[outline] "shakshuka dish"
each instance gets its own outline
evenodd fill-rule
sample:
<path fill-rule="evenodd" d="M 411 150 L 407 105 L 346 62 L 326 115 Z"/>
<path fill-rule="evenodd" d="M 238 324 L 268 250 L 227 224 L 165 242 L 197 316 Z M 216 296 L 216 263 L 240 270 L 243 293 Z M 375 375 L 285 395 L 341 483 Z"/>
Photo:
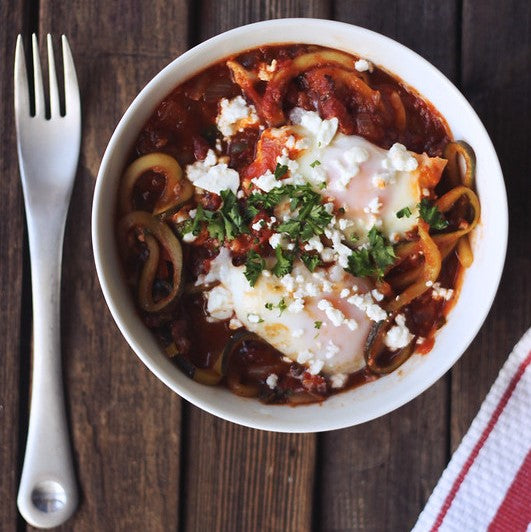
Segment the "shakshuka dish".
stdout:
<path fill-rule="evenodd" d="M 174 89 L 159 105 L 138 135 L 120 183 L 116 224 L 117 241 L 126 279 L 131 288 L 139 314 L 167 354 L 190 378 L 206 385 L 224 385 L 237 395 L 259 398 L 262 402 L 292 405 L 323 401 L 329 396 L 376 379 L 395 370 L 414 353 L 428 355 L 459 292 L 461 273 L 473 260 L 469 237 L 480 217 L 480 206 L 474 190 L 474 152 L 466 143 L 454 141 L 443 116 L 407 83 L 362 57 L 314 45 L 284 44 L 251 49 L 213 64 Z"/>

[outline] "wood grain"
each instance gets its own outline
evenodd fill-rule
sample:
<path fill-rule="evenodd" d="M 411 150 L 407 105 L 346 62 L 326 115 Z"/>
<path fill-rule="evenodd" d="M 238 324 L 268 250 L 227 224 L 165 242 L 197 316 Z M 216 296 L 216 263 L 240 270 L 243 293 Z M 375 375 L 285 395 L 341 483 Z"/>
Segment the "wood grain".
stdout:
<path fill-rule="evenodd" d="M 134 96 L 151 77 L 186 47 L 187 31 L 186 3 L 157 1 L 146 3 L 91 1 L 61 2 L 41 0 L 39 22 L 42 37 L 47 32 L 67 34 L 71 45 L 79 79 L 83 111 L 83 137 L 81 157 L 69 214 L 64 249 L 62 307 L 64 368 L 73 439 L 82 498 L 79 510 L 63 529 L 81 531 L 108 530 L 175 530 L 179 519 L 180 453 L 180 399 L 149 373 L 131 351 L 119 333 L 106 307 L 99 288 L 92 256 L 90 230 L 91 200 L 99 164 L 112 130 Z"/>
<path fill-rule="evenodd" d="M 462 40 L 462 80 L 464 93 L 480 116 L 490 134 L 501 163 L 507 190 L 510 217 L 509 240 L 505 269 L 495 302 L 487 320 L 476 339 L 453 370 L 452 391 L 452 427 L 451 436 L 452 450 L 457 446 L 476 414 L 484 398 L 513 347 L 531 323 L 531 249 L 529 235 L 529 202 L 530 198 L 529 169 L 531 165 L 531 139 L 529 129 L 531 114 L 531 4 L 515 0 L 501 3 L 491 0 L 479 3 L 465 0 L 463 7 Z"/>
<path fill-rule="evenodd" d="M 188 421 L 185 468 L 184 528 L 189 531 L 204 530 L 249 530 L 302 531 L 310 529 L 312 521 L 312 500 L 314 476 L 315 436 L 276 434 L 239 427 L 222 421 L 193 407 L 187 410 Z M 210 1 L 202 2 L 199 11 L 199 38 L 204 39 L 232 27 L 262 19 L 292 16 L 327 16 L 328 2 L 288 2 L 231 0 L 223 3 Z"/>
<path fill-rule="evenodd" d="M 0 309 L 0 351 L 1 355 L 0 372 L 0 530 L 13 530 L 21 521 L 17 516 L 16 497 L 24 447 L 27 398 L 28 384 L 21 389 L 20 384 L 27 380 L 31 329 L 31 322 L 23 323 L 29 314 L 22 311 L 23 277 L 23 252 L 24 228 L 23 207 L 17 157 L 13 102 L 13 65 L 17 33 L 27 33 L 30 25 L 29 4 L 21 1 L 17 9 L 3 1 L 0 5 L 0 18 L 2 25 L 11 31 L 0 31 L 0 117 L 0 129 L 2 141 L 0 148 L 0 165 L 2 181 L 2 193 L 0 197 L 0 210 L 3 214 L 0 226 L 0 291 L 2 298 Z M 24 303 L 30 303 L 28 291 L 24 289 Z"/>
<path fill-rule="evenodd" d="M 446 464 L 448 444 L 448 377 L 445 376 L 426 392 L 409 404 L 382 418 L 350 429 L 324 434 L 319 439 L 318 450 L 319 464 L 317 486 L 323 486 L 323 490 L 317 489 L 318 521 L 321 530 L 410 530 Z M 454 2 L 434 3 L 415 1 L 386 2 L 381 0 L 356 2 L 340 1 L 335 3 L 334 18 L 369 28 L 389 36 L 410 47 L 431 61 L 452 79 L 457 70 L 456 45 L 457 37 L 455 24 L 456 6 Z"/>

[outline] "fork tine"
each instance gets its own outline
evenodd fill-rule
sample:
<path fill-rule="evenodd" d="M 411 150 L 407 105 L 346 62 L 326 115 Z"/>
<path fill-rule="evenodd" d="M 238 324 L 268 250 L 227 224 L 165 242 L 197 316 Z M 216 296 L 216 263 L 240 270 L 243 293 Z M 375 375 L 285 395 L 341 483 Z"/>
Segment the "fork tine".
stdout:
<path fill-rule="evenodd" d="M 48 66 L 49 74 L 49 80 L 50 102 L 50 114 L 52 118 L 60 116 L 60 109 L 58 85 L 57 80 L 53 48 L 52 37 L 48 32 L 47 37 Z"/>
<path fill-rule="evenodd" d="M 30 112 L 29 97 L 29 89 L 27 75 L 26 64 L 22 36 L 19 34 L 17 38 L 15 55 L 14 78 L 14 95 L 15 115 L 17 120 L 23 116 L 29 116 Z"/>
<path fill-rule="evenodd" d="M 66 36 L 62 35 L 63 57 L 65 88 L 65 113 L 67 116 L 72 114 L 75 116 L 80 116 L 80 99 L 78 83 L 74 63 L 69 45 Z"/>
<path fill-rule="evenodd" d="M 44 92 L 41 67 L 37 39 L 36 34 L 32 34 L 33 67 L 34 75 L 35 104 L 35 116 L 45 115 L 45 107 Z"/>

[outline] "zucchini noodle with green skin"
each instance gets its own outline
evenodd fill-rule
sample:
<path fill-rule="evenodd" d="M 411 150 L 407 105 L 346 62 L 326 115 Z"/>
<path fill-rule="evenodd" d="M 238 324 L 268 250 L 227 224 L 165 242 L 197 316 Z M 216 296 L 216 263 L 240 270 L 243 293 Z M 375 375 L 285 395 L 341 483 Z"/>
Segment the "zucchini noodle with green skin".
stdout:
<path fill-rule="evenodd" d="M 358 72 L 354 55 L 307 45 L 281 45 L 245 52 L 210 67 L 179 87 L 162 102 L 138 138 L 134 155 L 124 172 L 119 189 L 117 231 L 119 251 L 142 318 L 154 332 L 168 355 L 188 377 L 204 385 L 223 385 L 241 397 L 259 397 L 266 402 L 300 404 L 321 401 L 332 394 L 396 371 L 414 352 L 428 352 L 437 328 L 443 324 L 451 299 L 430 294 L 435 285 L 451 293 L 457 286 L 460 272 L 474 261 L 469 236 L 480 221 L 480 203 L 474 190 L 475 154 L 467 142 L 450 140 L 450 131 L 434 110 L 402 82 L 376 67 Z M 231 280 L 208 276 L 212 262 L 224 248 L 234 268 L 243 267 L 251 291 L 260 275 L 281 279 L 293 270 L 297 261 L 311 271 L 327 272 L 333 263 L 308 244 L 317 240 L 326 248 L 336 244 L 326 231 L 345 215 L 333 202 L 334 196 L 313 183 L 288 184 L 291 160 L 282 163 L 273 148 L 283 129 L 297 125 L 289 111 L 297 107 L 317 115 L 321 121 L 336 119 L 337 136 L 361 137 L 389 153 L 391 146 L 402 143 L 418 162 L 418 196 L 399 196 L 416 199 L 396 213 L 396 218 L 418 216 L 418 221 L 392 226 L 388 233 L 373 227 L 341 242 L 350 254 L 348 267 L 341 263 L 342 273 L 366 280 L 367 286 L 351 293 L 369 296 L 376 291 L 384 319 L 366 318 L 362 341 L 356 355 L 366 367 L 347 375 L 343 385 L 334 390 L 331 377 L 276 350 L 274 341 L 249 324 L 241 326 L 245 316 L 232 309 L 236 329 L 223 318 L 210 319 L 210 296 Z M 215 129 L 221 101 L 239 98 L 247 105 L 253 103 L 255 114 L 243 117 L 245 126 L 235 126 L 232 136 Z M 190 169 L 216 179 L 225 172 L 237 172 L 241 181 L 238 189 L 202 189 Z M 409 319 L 405 343 L 387 341 L 390 332 Z M 267 311 L 278 310 L 277 320 L 290 305 L 283 298 L 265 303 Z M 313 315 L 316 336 L 326 339 L 321 314 Z M 275 210 L 284 203 L 292 206 L 291 217 L 281 220 Z M 295 243 L 291 248 L 270 244 L 273 234 Z M 255 188 L 256 179 L 270 177 L 271 190 Z M 421 307 L 426 321 L 415 323 L 415 312 Z M 273 59 L 278 59 L 279 69 L 262 70 Z M 316 171 L 325 164 L 317 158 L 309 165 Z M 427 161 L 439 164 L 438 174 L 431 172 Z M 427 339 L 427 350 L 421 351 L 417 346 Z M 206 91 L 215 86 L 216 99 Z M 333 212 L 324 210 L 325 203 L 333 206 Z M 236 105 L 232 113 L 242 112 Z"/>

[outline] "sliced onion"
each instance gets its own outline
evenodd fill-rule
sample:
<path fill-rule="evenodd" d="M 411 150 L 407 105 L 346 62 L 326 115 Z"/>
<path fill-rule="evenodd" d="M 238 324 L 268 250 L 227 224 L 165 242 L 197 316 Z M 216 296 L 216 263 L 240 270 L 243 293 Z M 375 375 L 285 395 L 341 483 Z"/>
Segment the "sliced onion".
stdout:
<path fill-rule="evenodd" d="M 393 355 L 392 359 L 388 365 L 383 365 L 379 359 L 381 355 L 387 348 L 384 341 L 385 336 L 394 323 L 395 313 L 392 316 L 373 325 L 371 329 L 366 342 L 364 355 L 367 365 L 372 372 L 378 374 L 385 374 L 393 372 L 409 358 L 414 351 L 415 339 L 412 339 L 408 345 L 398 350 Z"/>
<path fill-rule="evenodd" d="M 166 224 L 150 214 L 142 211 L 134 211 L 121 218 L 118 227 L 119 244 L 122 249 L 122 256 L 126 257 L 126 247 L 128 233 L 135 228 L 142 230 L 149 255 L 143 267 L 138 288 L 138 302 L 140 307 L 147 312 L 159 312 L 172 303 L 176 298 L 181 287 L 183 262 L 181 246 L 177 238 Z M 160 253 L 160 245 L 164 248 L 169 257 L 173 267 L 172 287 L 170 293 L 165 297 L 157 301 L 153 300 L 153 286 L 158 268 Z"/>
<path fill-rule="evenodd" d="M 162 153 L 150 153 L 139 158 L 132 163 L 126 170 L 122 180 L 120 192 L 120 205 L 121 213 L 126 214 L 134 210 L 133 197 L 133 192 L 135 184 L 140 177 L 147 171 L 152 171 L 165 177 L 165 187 L 154 208 L 153 214 L 158 215 L 164 213 L 169 210 L 177 208 L 190 198 L 193 194 L 194 189 L 192 183 L 183 177 L 182 170 L 177 161 L 169 155 Z"/>

